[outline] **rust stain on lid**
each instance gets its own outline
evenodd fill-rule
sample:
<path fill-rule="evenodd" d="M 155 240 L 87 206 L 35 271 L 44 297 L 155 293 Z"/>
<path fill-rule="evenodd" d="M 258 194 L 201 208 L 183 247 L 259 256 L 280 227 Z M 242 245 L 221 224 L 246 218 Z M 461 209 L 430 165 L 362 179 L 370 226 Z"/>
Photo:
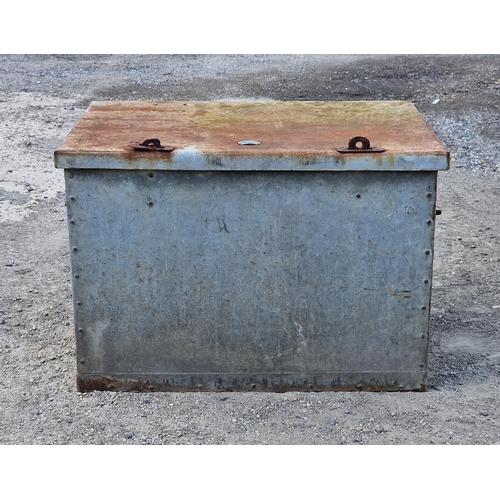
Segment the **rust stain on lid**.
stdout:
<path fill-rule="evenodd" d="M 403 101 L 309 101 L 214 101 L 146 102 L 123 101 L 119 102 L 93 102 L 55 154 L 74 155 L 114 154 L 118 156 L 135 158 L 165 153 L 132 150 L 129 146 L 131 141 L 141 142 L 152 136 L 174 147 L 172 154 L 183 148 L 195 148 L 201 154 L 225 156 L 239 155 L 282 156 L 317 156 L 330 157 L 342 155 L 335 149 L 345 147 L 352 136 L 368 137 L 372 146 L 385 149 L 385 154 L 419 154 L 447 155 L 446 149 L 423 119 L 413 104 Z M 243 145 L 238 142 L 252 140 L 254 145 Z"/>

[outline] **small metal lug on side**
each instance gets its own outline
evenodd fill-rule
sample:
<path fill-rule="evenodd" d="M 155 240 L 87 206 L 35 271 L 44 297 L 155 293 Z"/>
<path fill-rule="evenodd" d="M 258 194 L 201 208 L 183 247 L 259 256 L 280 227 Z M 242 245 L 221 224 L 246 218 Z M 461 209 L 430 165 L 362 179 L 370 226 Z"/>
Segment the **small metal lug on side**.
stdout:
<path fill-rule="evenodd" d="M 373 153 L 384 152 L 385 148 L 371 147 L 369 139 L 363 136 L 355 136 L 350 138 L 347 148 L 336 148 L 337 151 L 341 153 Z M 359 143 L 362 146 L 358 146 Z"/>
<path fill-rule="evenodd" d="M 129 147 L 135 150 L 146 151 L 173 152 L 174 148 L 173 146 L 162 146 L 159 139 L 155 138 L 147 139 L 141 143 L 136 141 L 132 141 L 129 143 Z"/>

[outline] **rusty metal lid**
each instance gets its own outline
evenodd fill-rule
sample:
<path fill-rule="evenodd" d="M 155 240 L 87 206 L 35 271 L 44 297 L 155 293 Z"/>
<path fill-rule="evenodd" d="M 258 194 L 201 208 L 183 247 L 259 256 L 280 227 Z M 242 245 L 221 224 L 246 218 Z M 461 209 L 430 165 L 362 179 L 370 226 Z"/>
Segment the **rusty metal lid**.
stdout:
<path fill-rule="evenodd" d="M 127 102 L 93 102 L 55 153 L 55 164 L 59 168 L 153 169 L 164 170 L 300 170 L 304 171 L 333 170 L 447 170 L 449 163 L 449 154 L 423 119 L 413 104 L 404 101 L 288 102 L 261 101 L 153 102 Z"/>

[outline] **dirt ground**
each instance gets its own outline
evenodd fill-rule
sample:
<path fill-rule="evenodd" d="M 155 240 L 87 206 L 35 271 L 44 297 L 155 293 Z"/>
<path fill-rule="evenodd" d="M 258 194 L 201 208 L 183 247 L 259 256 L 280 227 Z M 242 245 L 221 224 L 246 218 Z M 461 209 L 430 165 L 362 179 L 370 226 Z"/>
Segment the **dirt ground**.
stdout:
<path fill-rule="evenodd" d="M 500 132 L 500 56 L 237 56 L 146 56 L 50 56 L 2 55 L 0 65 L 0 444 L 326 444 L 330 445 L 445 444 L 500 444 L 499 406 L 500 380 Z M 359 392 L 249 393 L 124 393 L 110 392 L 76 393 L 76 369 L 63 172 L 54 168 L 53 153 L 93 100 L 209 100 L 213 99 L 334 100 L 407 100 L 413 102 L 451 153 L 451 170 L 439 174 L 438 207 L 443 213 L 437 218 L 431 323 L 430 382 L 428 392 L 380 393 Z"/>

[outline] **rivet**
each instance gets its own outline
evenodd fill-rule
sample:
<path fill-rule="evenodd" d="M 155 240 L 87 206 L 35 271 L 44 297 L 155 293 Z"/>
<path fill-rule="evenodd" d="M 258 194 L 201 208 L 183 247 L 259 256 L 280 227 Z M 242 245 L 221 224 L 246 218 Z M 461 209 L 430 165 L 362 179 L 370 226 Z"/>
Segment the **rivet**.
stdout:
<path fill-rule="evenodd" d="M 82 328 L 78 328 L 78 332 L 81 333 L 83 332 L 83 329 Z"/>
<path fill-rule="evenodd" d="M 81 302 L 77 301 L 76 304 L 79 306 L 81 306 Z"/>
<path fill-rule="evenodd" d="M 313 388 L 313 384 L 309 384 L 308 386 L 310 390 L 311 389 Z"/>
<path fill-rule="evenodd" d="M 255 389 L 256 387 L 255 383 L 254 385 L 253 383 L 251 386 L 252 389 Z"/>
<path fill-rule="evenodd" d="M 422 306 L 421 310 L 422 308 L 422 310 L 426 310 L 426 306 Z"/>
<path fill-rule="evenodd" d="M 77 250 L 77 247 L 73 247 L 73 251 L 76 252 L 77 252 L 78 248 Z"/>
<path fill-rule="evenodd" d="M 77 274 L 75 274 L 74 277 L 75 279 L 79 279 L 80 276 Z"/>
<path fill-rule="evenodd" d="M 74 220 L 70 220 L 70 224 L 73 224 L 74 226 L 75 222 Z"/>
<path fill-rule="evenodd" d="M 72 195 L 70 198 L 71 201 L 74 201 L 75 199 L 74 195 L 73 197 Z"/>
<path fill-rule="evenodd" d="M 419 365 L 422 369 L 424 367 L 424 363 L 420 363 Z"/>
<path fill-rule="evenodd" d="M 427 193 L 427 198 L 430 198 L 428 199 L 432 198 L 432 193 Z"/>
<path fill-rule="evenodd" d="M 148 206 L 152 207 L 154 205 L 153 201 L 149 201 L 148 204 Z"/>
<path fill-rule="evenodd" d="M 428 220 L 427 223 L 429 225 L 433 224 L 432 223 L 432 220 Z"/>
<path fill-rule="evenodd" d="M 155 177 L 154 176 L 154 173 L 148 173 L 148 177 L 151 178 Z"/>
<path fill-rule="evenodd" d="M 430 255 L 430 251 L 428 250 L 426 251 L 425 252 L 426 255 Z"/>
<path fill-rule="evenodd" d="M 428 284 L 429 282 L 428 278 L 427 280 L 426 278 L 424 281 L 424 284 Z"/>
<path fill-rule="evenodd" d="M 359 390 L 362 390 L 363 387 L 362 384 L 359 384 L 355 387 Z"/>
<path fill-rule="evenodd" d="M 399 389 L 404 389 L 404 385 L 402 384 L 400 384 L 399 387 Z"/>
<path fill-rule="evenodd" d="M 84 358 L 83 360 L 82 358 L 80 361 L 80 364 L 84 364 L 85 362 Z"/>
<path fill-rule="evenodd" d="M 361 196 L 362 195 L 358 193 L 357 195 L 356 193 L 356 198 L 358 198 L 358 200 Z"/>

